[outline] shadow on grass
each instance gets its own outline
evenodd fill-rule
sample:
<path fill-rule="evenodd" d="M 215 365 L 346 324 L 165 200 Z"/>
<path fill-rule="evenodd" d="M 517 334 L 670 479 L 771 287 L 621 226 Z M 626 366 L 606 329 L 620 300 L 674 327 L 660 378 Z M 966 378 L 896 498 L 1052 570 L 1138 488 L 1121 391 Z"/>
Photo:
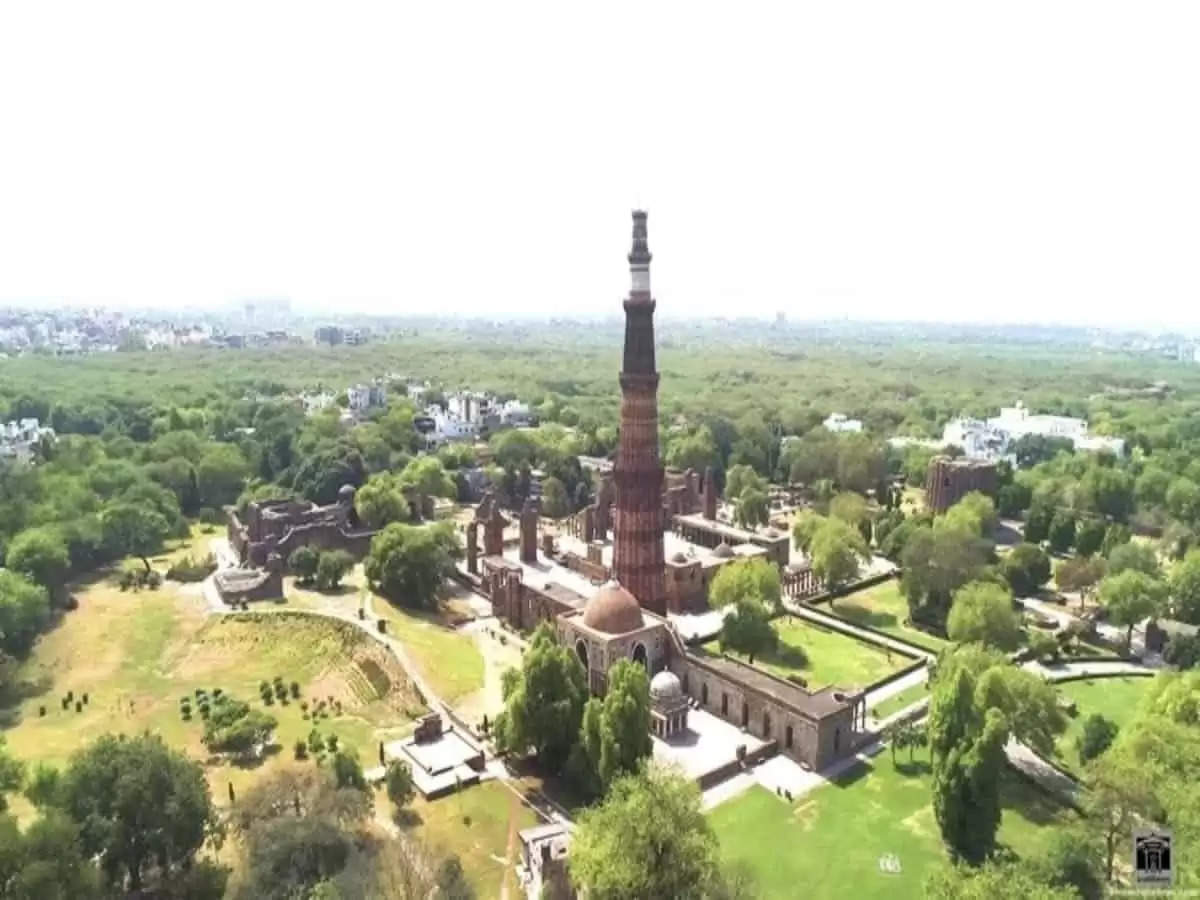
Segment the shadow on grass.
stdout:
<path fill-rule="evenodd" d="M 832 611 L 840 617 L 859 625 L 882 629 L 898 627 L 900 623 L 895 615 L 887 612 L 873 610 L 844 601 L 831 606 Z"/>
<path fill-rule="evenodd" d="M 850 787 L 874 771 L 874 767 L 870 762 L 864 761 L 860 761 L 849 769 L 831 781 L 834 786 L 840 788 L 845 788 Z"/>
<path fill-rule="evenodd" d="M 424 820 L 416 811 L 410 808 L 402 808 L 394 812 L 393 819 L 394 823 L 400 828 L 405 829 L 412 829 L 422 824 Z"/>
<path fill-rule="evenodd" d="M 908 760 L 898 756 L 895 765 L 895 770 L 899 773 L 906 776 L 919 776 L 931 773 L 932 767 L 929 761 L 916 759 Z"/>
<path fill-rule="evenodd" d="M 1052 796 L 1030 784 L 1015 774 L 1007 773 L 1001 789 L 1004 810 L 1016 812 L 1029 821 L 1038 825 L 1052 824 L 1060 819 L 1066 807 Z"/>

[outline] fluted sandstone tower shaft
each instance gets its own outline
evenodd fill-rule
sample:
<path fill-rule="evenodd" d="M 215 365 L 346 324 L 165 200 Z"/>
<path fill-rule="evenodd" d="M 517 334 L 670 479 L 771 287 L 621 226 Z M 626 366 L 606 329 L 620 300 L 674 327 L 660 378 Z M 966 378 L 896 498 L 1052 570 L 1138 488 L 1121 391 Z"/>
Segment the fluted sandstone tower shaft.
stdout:
<path fill-rule="evenodd" d="M 628 257 L 631 271 L 631 291 L 624 303 L 626 318 L 623 365 L 620 377 L 622 397 L 618 454 L 614 472 L 616 492 L 616 518 L 614 528 L 614 571 L 617 579 L 645 608 L 665 615 L 662 487 L 664 474 L 659 458 L 657 400 L 658 374 L 655 367 L 653 316 L 656 305 L 650 294 L 649 269 L 651 258 L 647 243 L 647 214 L 643 211 L 633 212 L 633 245 Z"/>

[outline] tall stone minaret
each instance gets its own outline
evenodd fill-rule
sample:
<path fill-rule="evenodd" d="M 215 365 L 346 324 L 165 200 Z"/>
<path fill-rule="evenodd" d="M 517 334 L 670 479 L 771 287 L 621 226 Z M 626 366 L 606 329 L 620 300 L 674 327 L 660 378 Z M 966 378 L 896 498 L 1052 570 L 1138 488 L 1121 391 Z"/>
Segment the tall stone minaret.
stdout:
<path fill-rule="evenodd" d="M 623 365 L 619 380 L 622 392 L 619 447 L 615 468 L 616 508 L 614 530 L 614 573 L 617 580 L 648 610 L 665 615 L 662 487 L 664 474 L 659 457 L 657 399 L 659 376 L 655 367 L 653 316 L 656 305 L 650 294 L 649 266 L 651 258 L 647 243 L 647 214 L 643 211 L 633 211 L 633 245 L 628 257 L 631 273 L 631 291 L 624 303 L 626 318 Z"/>

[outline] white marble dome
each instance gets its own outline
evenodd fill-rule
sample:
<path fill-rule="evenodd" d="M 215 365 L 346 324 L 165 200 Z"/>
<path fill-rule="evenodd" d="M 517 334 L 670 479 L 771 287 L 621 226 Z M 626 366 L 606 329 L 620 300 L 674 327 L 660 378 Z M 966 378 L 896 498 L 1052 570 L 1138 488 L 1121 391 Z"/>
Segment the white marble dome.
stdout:
<path fill-rule="evenodd" d="M 650 683 L 650 694 L 653 701 L 665 701 L 677 699 L 684 693 L 679 679 L 672 671 L 664 669 L 653 676 Z"/>

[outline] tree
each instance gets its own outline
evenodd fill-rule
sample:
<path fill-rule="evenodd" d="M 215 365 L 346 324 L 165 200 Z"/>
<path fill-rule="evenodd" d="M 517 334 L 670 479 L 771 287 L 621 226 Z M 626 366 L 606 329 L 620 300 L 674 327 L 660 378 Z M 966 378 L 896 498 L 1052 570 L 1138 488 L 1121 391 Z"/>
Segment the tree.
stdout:
<path fill-rule="evenodd" d="M 947 633 L 951 640 L 960 643 L 979 642 L 987 646 L 1010 652 L 1019 645 L 1021 637 L 1021 619 L 1013 607 L 1013 599 L 1007 589 L 996 584 L 981 582 L 971 582 L 955 592 L 947 623 Z"/>
<path fill-rule="evenodd" d="M 980 536 L 987 536 L 994 531 L 998 523 L 998 518 L 992 498 L 978 491 L 971 491 L 966 494 L 946 512 L 946 518 L 952 521 L 958 520 L 965 524 L 973 523 L 971 530 Z"/>
<path fill-rule="evenodd" d="M 619 660 L 610 668 L 608 686 L 604 699 L 592 698 L 587 701 L 581 724 L 580 737 L 571 768 L 596 793 L 602 792 L 620 775 L 633 773 L 651 753 L 649 679 L 645 667 L 629 660 Z"/>
<path fill-rule="evenodd" d="M 419 456 L 411 461 L 399 475 L 399 484 L 413 488 L 423 498 L 437 497 L 454 498 L 457 492 L 454 480 L 446 471 L 440 459 L 435 456 Z"/>
<path fill-rule="evenodd" d="M 736 500 L 734 515 L 736 523 L 741 527 L 751 529 L 757 526 L 766 524 L 769 520 L 769 505 L 767 495 L 762 491 L 755 488 L 746 488 Z"/>
<path fill-rule="evenodd" d="M 1001 819 L 999 784 L 1005 760 L 1004 748 L 1009 734 L 1004 716 L 995 709 L 987 711 L 981 731 L 967 735 L 966 739 L 935 759 L 933 773 L 933 807 L 942 836 L 953 858 L 976 865 L 990 856 L 995 846 L 995 838 Z"/>
<path fill-rule="evenodd" d="M 707 426 L 702 426 L 689 434 L 678 435 L 670 440 L 667 445 L 665 457 L 667 465 L 682 470 L 692 469 L 701 473 L 709 466 L 718 466 L 720 459 L 712 432 Z"/>
<path fill-rule="evenodd" d="M 762 559 L 744 559 L 731 562 L 721 567 L 711 582 L 709 593 L 710 606 L 714 609 L 721 609 L 744 600 L 757 602 L 772 614 L 778 612 L 781 607 L 782 592 L 779 571 L 776 566 Z"/>
<path fill-rule="evenodd" d="M 1172 635 L 1168 640 L 1163 656 L 1165 662 L 1181 670 L 1193 669 L 1200 665 L 1200 635 L 1190 635 L 1178 633 Z"/>
<path fill-rule="evenodd" d="M 0 817 L 0 895 L 13 900 L 71 900 L 75 898 L 103 896 L 99 873 L 92 861 L 84 857 L 81 850 L 78 827 L 59 811 L 49 810 L 20 833 L 15 818 L 5 815 Z"/>
<path fill-rule="evenodd" d="M 546 768 L 553 771 L 565 761 L 580 731 L 584 705 L 588 695 L 585 671 L 573 649 L 559 646 L 550 625 L 544 622 L 534 633 L 519 670 L 505 677 L 503 685 L 505 708 L 495 722 L 496 743 L 504 752 L 523 753 L 532 749 Z"/>
<path fill-rule="evenodd" d="M 1080 759 L 1085 764 L 1100 755 L 1110 747 L 1116 737 L 1118 728 L 1115 723 L 1097 713 L 1093 713 L 1084 720 L 1083 729 L 1077 739 L 1076 744 Z"/>
<path fill-rule="evenodd" d="M 7 809 L 7 795 L 20 789 L 25 779 L 25 765 L 9 753 L 5 738 L 0 734 L 0 813 Z"/>
<path fill-rule="evenodd" d="M 309 545 L 301 545 L 291 552 L 287 563 L 291 569 L 302 582 L 309 583 L 313 581 L 316 576 L 319 560 L 319 553 Z"/>
<path fill-rule="evenodd" d="M 80 844 L 86 856 L 98 855 L 101 868 L 112 878 L 123 870 L 133 891 L 141 888 L 148 869 L 155 868 L 162 877 L 190 866 L 199 850 L 219 825 L 202 769 L 180 753 L 167 747 L 160 737 L 148 734 L 134 738 L 105 735 L 72 757 L 62 776 L 59 806 L 80 828 Z"/>
<path fill-rule="evenodd" d="M 1075 547 L 1078 554 L 1082 556 L 1090 556 L 1098 552 L 1102 547 L 1107 531 L 1107 525 L 1103 519 L 1092 517 L 1080 518 L 1077 525 L 1075 537 Z"/>
<path fill-rule="evenodd" d="M 0 569 L 0 650 L 15 657 L 23 656 L 32 646 L 37 636 L 48 621 L 50 608 L 49 598 L 46 590 L 18 573 L 5 569 Z"/>
<path fill-rule="evenodd" d="M 367 785 L 362 768 L 356 754 L 348 749 L 344 748 L 338 750 L 334 755 L 332 768 L 336 785 L 340 789 L 355 789 L 361 791 L 367 791 Z"/>
<path fill-rule="evenodd" d="M 103 510 L 100 521 L 104 544 L 116 555 L 130 555 L 140 557 L 146 569 L 150 571 L 149 556 L 158 550 L 169 533 L 169 523 L 159 512 L 128 503 L 116 502 Z"/>
<path fill-rule="evenodd" d="M 217 508 L 223 505 L 231 503 L 237 498 L 249 473 L 249 468 L 243 455 L 236 446 L 229 444 L 216 444 L 202 456 L 196 466 L 196 479 L 201 505 Z"/>
<path fill-rule="evenodd" d="M 397 809 L 406 806 L 415 795 L 415 787 L 411 770 L 402 760 L 394 759 L 388 763 L 385 776 L 387 795 L 389 799 Z"/>
<path fill-rule="evenodd" d="M 1024 539 L 1029 543 L 1039 544 L 1048 538 L 1052 521 L 1055 514 L 1052 506 L 1033 500 L 1026 514 L 1024 526 Z"/>
<path fill-rule="evenodd" d="M 1084 809 L 1087 820 L 1097 824 L 1104 845 L 1106 879 L 1111 882 L 1114 874 L 1114 863 L 1117 852 L 1130 845 L 1133 830 L 1141 819 L 1154 819 L 1158 810 L 1154 775 L 1121 752 L 1103 753 L 1088 767 L 1087 778 L 1090 790 L 1084 795 Z"/>
<path fill-rule="evenodd" d="M 1104 853 L 1101 843 L 1089 822 L 1080 822 L 1054 831 L 1043 854 L 1031 860 L 1034 873 L 1039 880 L 1059 891 L 1068 891 L 1073 888 L 1085 900 L 1100 900 L 1104 893 L 1103 872 Z"/>
<path fill-rule="evenodd" d="M 793 525 L 793 539 L 795 547 L 807 553 L 810 549 L 812 540 L 816 532 L 827 519 L 810 509 L 804 509 L 799 513 Z"/>
<path fill-rule="evenodd" d="M 437 591 L 453 564 L 453 560 L 459 549 L 457 535 L 443 524 L 416 526 L 394 523 L 387 526 L 372 539 L 365 565 L 366 578 L 389 598 L 406 606 L 417 608 L 432 608 L 436 606 Z"/>
<path fill-rule="evenodd" d="M 1069 438 L 1049 437 L 1037 434 L 1026 434 L 1016 440 L 1009 450 L 1015 455 L 1018 468 L 1029 468 L 1041 463 L 1051 460 L 1060 453 L 1072 453 L 1074 448 L 1073 442 Z"/>
<path fill-rule="evenodd" d="M 722 652 L 731 651 L 746 654 L 751 664 L 758 655 L 774 650 L 778 644 L 778 635 L 771 624 L 769 611 L 763 603 L 751 597 L 744 597 L 734 603 L 732 613 L 725 615 L 719 640 Z"/>
<path fill-rule="evenodd" d="M 861 531 L 842 520 L 830 518 L 821 524 L 812 538 L 810 549 L 811 565 L 814 575 L 823 581 L 829 591 L 834 591 L 857 578 L 862 560 L 869 558 L 869 552 Z"/>
<path fill-rule="evenodd" d="M 1151 545 L 1140 542 L 1126 542 L 1113 547 L 1107 557 L 1107 574 L 1115 575 L 1127 570 L 1139 571 L 1149 576 L 1157 578 L 1161 572 L 1156 552 Z"/>
<path fill-rule="evenodd" d="M 1059 657 L 1061 650 L 1061 645 L 1055 636 L 1048 632 L 1040 630 L 1031 630 L 1028 641 L 1028 646 L 1031 657 L 1036 660 L 1047 661 L 1055 660 Z"/>
<path fill-rule="evenodd" d="M 1107 568 L 1104 558 L 1096 557 L 1084 558 L 1084 557 L 1063 560 L 1055 571 L 1055 582 L 1058 589 L 1063 592 L 1080 592 L 1082 602 L 1092 587 L 1105 576 Z"/>
<path fill-rule="evenodd" d="M 1117 521 L 1124 521 L 1134 509 L 1134 480 L 1128 473 L 1114 467 L 1092 464 L 1078 483 L 1077 500 L 1081 507 Z"/>
<path fill-rule="evenodd" d="M 572 840 L 570 874 L 576 888 L 594 900 L 621 900 L 632 897 L 657 898 L 704 897 L 718 879 L 718 841 L 700 807 L 700 791 L 692 780 L 651 766 L 641 773 L 617 778 L 603 802 L 583 812 Z"/>
<path fill-rule="evenodd" d="M 1193 525 L 1200 523 L 1200 485 L 1186 477 L 1180 477 L 1172 481 L 1166 493 L 1165 502 L 1172 515 L 1186 524 Z"/>
<path fill-rule="evenodd" d="M 562 518 L 571 512 L 565 486 L 561 480 L 550 475 L 543 482 L 542 487 L 541 510 L 548 518 Z"/>
<path fill-rule="evenodd" d="M 291 486 L 297 494 L 319 504 L 326 505 L 336 502 L 341 487 L 348 484 L 356 488 L 362 485 L 366 478 L 366 467 L 360 451 L 349 443 L 334 443 L 305 455 L 295 471 Z"/>
<path fill-rule="evenodd" d="M 1171 571 L 1169 585 L 1174 618 L 1192 624 L 1200 624 L 1200 549 L 1194 549 L 1187 552 L 1183 559 L 1174 565 Z"/>
<path fill-rule="evenodd" d="M 342 578 L 354 567 L 354 558 L 344 550 L 336 549 L 320 553 L 316 573 L 316 584 L 319 589 L 325 591 L 336 590 L 340 585 Z"/>
<path fill-rule="evenodd" d="M 1115 625 L 1127 628 L 1126 648 L 1131 646 L 1133 628 L 1139 622 L 1156 614 L 1162 606 L 1164 595 L 1162 583 L 1143 573 L 1133 569 L 1114 575 L 1107 576 L 1100 584 L 1099 593 L 1100 602 L 1107 612 L 1108 620 Z"/>
<path fill-rule="evenodd" d="M 1035 544 L 1022 543 L 1011 550 L 1001 561 L 1001 571 L 1016 596 L 1025 597 L 1035 595 L 1043 584 L 1048 580 L 1051 574 L 1051 562 L 1046 553 Z"/>
<path fill-rule="evenodd" d="M 1058 704 L 1058 696 L 1053 686 L 1036 674 L 1011 664 L 1002 658 L 994 658 L 986 668 L 976 669 L 975 688 L 975 705 L 981 716 L 987 710 L 994 709 L 1003 714 L 1011 734 L 1041 755 L 1048 757 L 1053 755 L 1056 738 L 1066 727 L 1066 719 Z M 978 657 L 967 664 L 978 665 Z"/>
<path fill-rule="evenodd" d="M 25 575 L 46 589 L 52 597 L 62 587 L 70 566 L 68 550 L 60 532 L 56 528 L 38 527 L 25 530 L 14 536 L 6 551 L 5 564 L 8 569 Z"/>
<path fill-rule="evenodd" d="M 998 488 L 996 502 L 998 515 L 1009 519 L 1018 518 L 1024 510 L 1028 509 L 1032 499 L 1031 490 L 1024 484 L 1015 481 Z"/>
<path fill-rule="evenodd" d="M 439 865 L 435 877 L 437 892 L 436 896 L 445 900 L 474 900 L 476 894 L 465 874 L 461 862 L 457 856 L 450 856 L 442 861 Z"/>
<path fill-rule="evenodd" d="M 379 473 L 374 475 L 361 487 L 356 492 L 354 500 L 356 513 L 361 523 L 368 528 L 379 529 L 393 522 L 407 521 L 411 514 L 408 502 L 395 478 L 385 473 Z"/>
<path fill-rule="evenodd" d="M 906 544 L 901 559 L 903 572 L 901 585 L 909 604 L 910 614 L 914 620 L 928 622 L 935 625 L 943 625 L 954 591 L 978 577 L 984 567 L 985 550 L 976 536 L 957 529 L 934 529 L 922 526 L 915 529 Z"/>
<path fill-rule="evenodd" d="M 1052 518 L 1047 535 L 1051 550 L 1058 554 L 1066 554 L 1075 541 L 1076 529 L 1076 521 L 1074 515 L 1066 510 L 1059 510 Z"/>
<path fill-rule="evenodd" d="M 927 875 L 924 882 L 924 897 L 928 900 L 1077 900 L 1078 895 L 1071 887 L 1051 886 L 1024 862 L 990 860 L 978 866 L 950 864 Z"/>
<path fill-rule="evenodd" d="M 843 492 L 836 495 L 830 502 L 829 511 L 830 516 L 857 528 L 862 521 L 867 518 L 868 510 L 865 498 L 859 494 L 851 492 Z"/>
<path fill-rule="evenodd" d="M 738 500 L 745 490 L 751 489 L 766 493 L 767 481 L 759 475 L 752 466 L 745 464 L 731 465 L 726 474 L 724 489 L 724 494 L 726 498 L 732 501 Z"/>

